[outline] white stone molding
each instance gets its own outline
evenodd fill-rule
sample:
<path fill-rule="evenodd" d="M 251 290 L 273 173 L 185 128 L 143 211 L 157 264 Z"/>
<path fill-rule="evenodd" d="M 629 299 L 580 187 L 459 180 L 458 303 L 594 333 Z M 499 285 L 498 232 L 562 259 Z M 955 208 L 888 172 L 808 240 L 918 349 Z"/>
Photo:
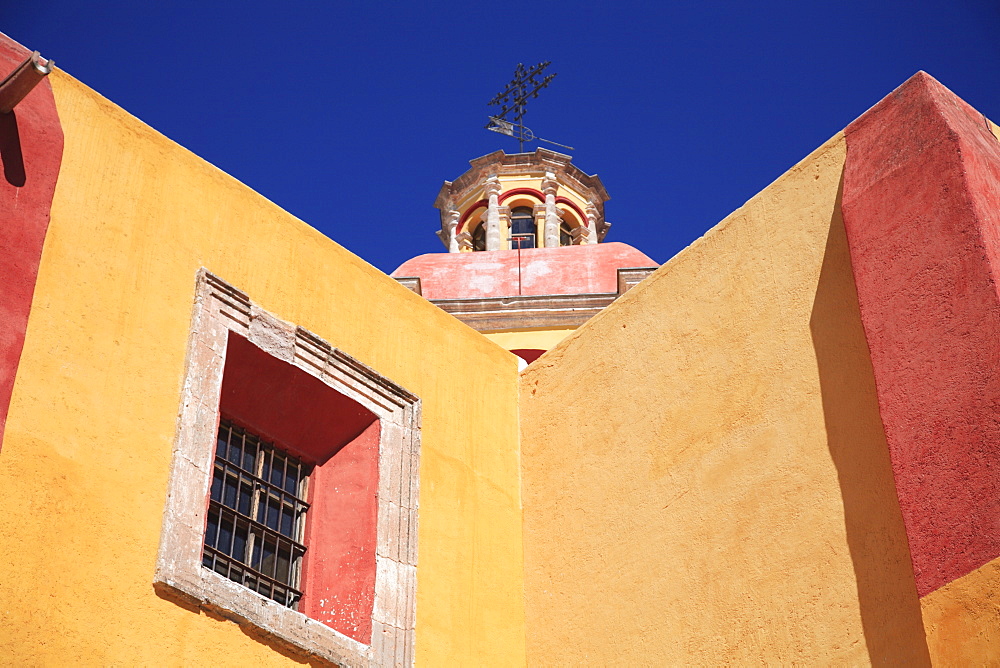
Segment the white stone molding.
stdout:
<path fill-rule="evenodd" d="M 420 402 L 417 397 L 306 330 L 272 316 L 251 301 L 247 295 L 203 269 L 198 273 L 192 326 L 157 563 L 153 584 L 159 593 L 211 611 L 309 657 L 344 666 L 410 666 L 414 663 L 420 435 Z M 380 419 L 379 467 L 375 594 L 372 618 L 372 637 L 368 644 L 359 642 L 201 566 L 208 496 L 212 477 L 222 383 L 228 337 L 232 330 L 268 353 L 291 364 L 364 406 Z"/>
<path fill-rule="evenodd" d="M 588 232 L 586 239 L 581 239 L 580 244 L 594 244 L 598 243 L 597 226 L 597 221 L 599 214 L 597 207 L 592 203 L 588 203 L 585 210 L 587 218 L 586 225 Z"/>
<path fill-rule="evenodd" d="M 560 229 L 561 221 L 555 200 L 559 185 L 554 173 L 547 172 L 541 184 L 543 193 L 545 197 L 545 205 L 544 248 L 551 248 L 560 246 Z"/>
<path fill-rule="evenodd" d="M 459 246 L 456 234 L 457 227 L 461 214 L 458 210 L 450 209 L 447 214 L 446 225 L 447 243 L 448 249 L 450 253 L 455 253 L 459 252 Z"/>
<path fill-rule="evenodd" d="M 456 235 L 456 241 L 459 252 L 473 251 L 472 235 L 464 231 Z"/>
<path fill-rule="evenodd" d="M 500 234 L 502 243 L 502 247 L 508 249 L 512 248 L 512 243 L 510 239 L 513 233 L 511 226 L 511 211 L 509 207 L 501 205 L 498 209 L 498 227 Z"/>
<path fill-rule="evenodd" d="M 546 208 L 544 204 L 536 204 L 533 208 L 533 215 L 536 235 L 536 239 L 544 239 L 546 212 Z M 542 244 L 535 244 L 540 246 Z"/>
<path fill-rule="evenodd" d="M 488 206 L 486 220 L 486 251 L 501 250 L 501 240 L 499 226 L 499 195 L 501 191 L 501 184 L 499 178 L 494 175 L 489 178 L 486 182 L 485 189 L 488 199 Z"/>

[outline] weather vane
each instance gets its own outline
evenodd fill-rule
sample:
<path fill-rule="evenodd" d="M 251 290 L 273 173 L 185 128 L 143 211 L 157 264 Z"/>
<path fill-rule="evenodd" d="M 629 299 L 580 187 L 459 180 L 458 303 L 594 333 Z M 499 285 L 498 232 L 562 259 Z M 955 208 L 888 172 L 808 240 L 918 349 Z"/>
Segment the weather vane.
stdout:
<path fill-rule="evenodd" d="M 550 65 L 552 61 L 545 61 L 529 68 L 520 63 L 516 66 L 514 79 L 489 102 L 489 106 L 500 106 L 499 112 L 490 116 L 486 129 L 516 138 L 519 142 L 519 151 L 523 152 L 524 143 L 536 140 L 556 145 L 574 151 L 572 147 L 535 136 L 533 132 L 523 124 L 523 118 L 526 112 L 526 106 L 528 98 L 537 98 L 540 90 L 546 87 L 557 74 L 550 74 L 539 81 L 537 77 Z M 505 117 L 512 112 L 514 116 L 509 119 Z"/>

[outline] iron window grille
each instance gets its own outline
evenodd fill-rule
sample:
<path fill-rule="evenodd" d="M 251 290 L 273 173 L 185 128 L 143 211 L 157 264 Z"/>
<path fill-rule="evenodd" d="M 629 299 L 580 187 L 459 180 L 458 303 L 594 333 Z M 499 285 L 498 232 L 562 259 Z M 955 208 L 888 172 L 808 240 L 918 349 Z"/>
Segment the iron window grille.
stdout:
<path fill-rule="evenodd" d="M 308 504 L 305 499 L 311 467 L 223 417 L 220 423 L 215 458 L 202 561 L 203 566 L 285 606 L 296 610 L 302 594 L 299 588 L 302 559 L 307 547 L 302 544 Z"/>

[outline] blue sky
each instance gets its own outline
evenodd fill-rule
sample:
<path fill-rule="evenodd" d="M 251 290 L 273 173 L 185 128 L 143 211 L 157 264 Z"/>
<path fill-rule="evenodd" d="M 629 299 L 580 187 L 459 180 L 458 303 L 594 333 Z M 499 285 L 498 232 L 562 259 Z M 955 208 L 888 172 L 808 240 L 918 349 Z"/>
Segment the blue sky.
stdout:
<path fill-rule="evenodd" d="M 699 2 L 265 3 L 52 1 L 41 5 L 9 1 L 0 13 L 0 30 L 44 56 L 158 130 L 229 173 L 386 272 L 418 253 L 444 251 L 434 234 L 440 223 L 433 202 L 441 183 L 466 171 L 469 159 L 500 149 L 516 153 L 517 141 L 484 130 L 488 100 L 510 80 L 515 64 L 551 60 L 556 79 L 531 105 L 524 121 L 540 136 L 574 146 L 574 162 L 586 172 L 600 174 L 612 198 L 607 205 L 611 240 L 628 242 L 663 263 L 918 70 L 926 70 L 991 118 L 1000 119 L 1000 3 L 985 0 L 848 2 Z"/>

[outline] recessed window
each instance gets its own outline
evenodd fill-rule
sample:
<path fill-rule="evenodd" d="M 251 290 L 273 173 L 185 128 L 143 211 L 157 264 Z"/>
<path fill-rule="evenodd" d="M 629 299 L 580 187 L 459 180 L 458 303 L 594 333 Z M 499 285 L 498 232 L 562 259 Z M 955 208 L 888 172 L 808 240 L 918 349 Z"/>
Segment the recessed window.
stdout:
<path fill-rule="evenodd" d="M 567 246 L 572 245 L 572 234 L 570 226 L 566 222 L 562 222 L 560 226 L 560 246 Z"/>
<path fill-rule="evenodd" d="M 307 482 L 311 467 L 247 430 L 222 418 L 217 441 L 203 555 L 203 566 L 288 607 L 296 609 L 302 596 L 299 585 L 303 557 L 307 549 L 303 542 L 306 514 L 309 506 L 305 499 Z"/>
<path fill-rule="evenodd" d="M 224 619 L 254 627 L 254 636 L 278 638 L 277 644 L 337 665 L 413 665 L 419 483 L 419 398 L 314 335 L 259 308 L 242 292 L 203 270 L 199 276 L 185 378 L 154 585 L 161 595 L 217 612 Z"/>
<path fill-rule="evenodd" d="M 532 209 L 528 207 L 519 207 L 512 210 L 510 215 L 511 233 L 511 249 L 518 249 L 536 248 L 536 240 L 534 217 Z"/>
<path fill-rule="evenodd" d="M 484 222 L 476 227 L 472 234 L 472 245 L 473 251 L 486 251 L 486 226 Z"/>

